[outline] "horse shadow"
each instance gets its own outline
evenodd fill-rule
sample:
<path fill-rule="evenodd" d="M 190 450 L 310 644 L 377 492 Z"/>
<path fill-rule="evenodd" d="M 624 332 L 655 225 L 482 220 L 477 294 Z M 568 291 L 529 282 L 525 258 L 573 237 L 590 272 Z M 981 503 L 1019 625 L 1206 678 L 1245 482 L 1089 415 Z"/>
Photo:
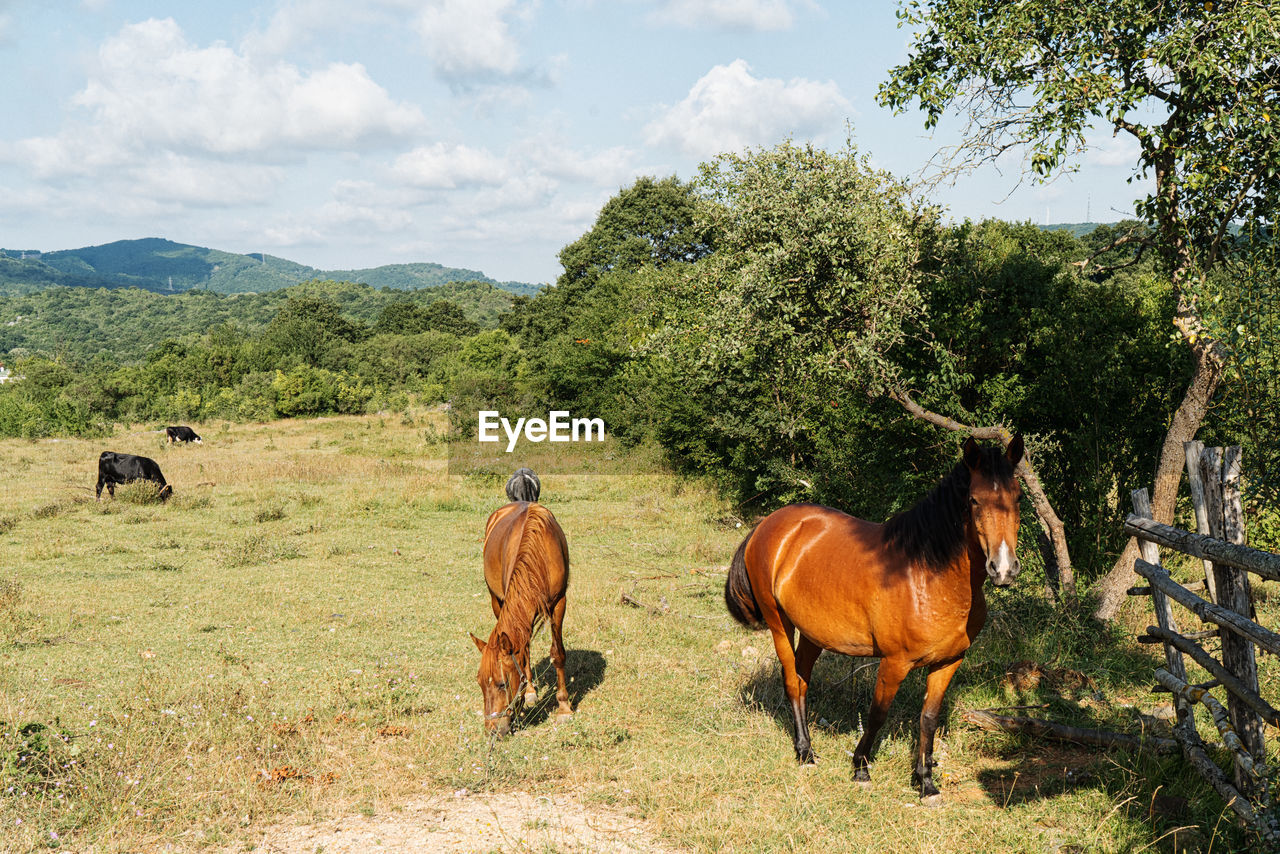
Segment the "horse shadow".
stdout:
<path fill-rule="evenodd" d="M 567 649 L 565 668 L 570 705 L 576 713 L 582 700 L 603 682 L 607 664 L 606 658 L 599 651 L 583 649 Z M 547 654 L 534 667 L 534 682 L 538 691 L 538 699 L 524 711 L 522 726 L 535 726 L 546 721 L 556 709 L 557 705 L 555 696 L 557 687 L 555 668 Z"/>
<path fill-rule="evenodd" d="M 872 702 L 879 659 L 847 656 L 827 651 L 815 663 L 806 698 L 810 729 L 841 735 L 861 734 L 865 715 Z M 789 741 L 794 735 L 791 707 L 783 686 L 781 667 L 769 649 L 762 657 L 761 664 L 739 691 L 739 699 L 745 706 L 761 710 L 771 715 Z M 918 717 L 920 703 L 923 699 L 923 679 L 912 673 L 904 681 L 892 706 L 884 733 L 888 733 L 899 720 L 914 719 L 909 706 L 915 705 L 914 717 Z"/>

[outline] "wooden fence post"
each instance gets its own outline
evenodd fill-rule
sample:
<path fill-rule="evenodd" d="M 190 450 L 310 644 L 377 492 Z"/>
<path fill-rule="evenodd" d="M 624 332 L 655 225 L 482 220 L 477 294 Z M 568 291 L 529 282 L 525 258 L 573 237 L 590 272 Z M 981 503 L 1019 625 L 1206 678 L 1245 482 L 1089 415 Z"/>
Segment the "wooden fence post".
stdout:
<path fill-rule="evenodd" d="M 1213 537 L 1226 541 L 1244 545 L 1243 517 L 1238 484 L 1240 473 L 1240 447 L 1234 446 L 1229 448 L 1206 448 L 1201 455 L 1200 467 L 1204 485 L 1209 528 Z M 1258 692 L 1256 657 L 1252 641 L 1225 627 L 1221 634 L 1223 666 L 1250 690 Z M 1247 574 L 1240 569 L 1214 562 L 1213 571 L 1219 604 L 1247 619 L 1251 618 L 1252 605 Z M 1228 694 L 1228 709 L 1231 724 L 1250 755 L 1260 762 L 1266 761 L 1262 723 L 1254 711 L 1233 695 Z M 1235 783 L 1242 793 L 1253 798 L 1259 795 L 1259 781 L 1236 760 L 1235 767 Z"/>
<path fill-rule="evenodd" d="M 1186 698 L 1174 693 L 1174 705 L 1177 718 L 1176 727 L 1182 732 L 1183 737 L 1194 743 L 1199 743 L 1192 707 Z M 1168 599 L 1165 593 L 1153 584 L 1150 589 L 1153 605 L 1158 626 L 1164 631 L 1176 633 L 1177 628 Z M 1166 641 L 1163 646 L 1168 671 L 1183 682 L 1187 682 L 1187 674 L 1181 651 Z M 1152 511 L 1148 492 L 1146 487 L 1130 492 L 1135 515 L 1148 519 L 1152 518 Z M 1159 546 L 1145 539 L 1138 539 L 1142 561 L 1159 566 Z"/>
<path fill-rule="evenodd" d="M 1186 469 L 1195 519 L 1197 533 L 1211 537 L 1203 480 L 1201 475 L 1200 460 L 1205 447 L 1199 440 L 1184 442 Z M 1212 562 L 1204 558 L 1203 565 L 1208 600 L 1216 604 L 1219 602 L 1217 594 Z"/>

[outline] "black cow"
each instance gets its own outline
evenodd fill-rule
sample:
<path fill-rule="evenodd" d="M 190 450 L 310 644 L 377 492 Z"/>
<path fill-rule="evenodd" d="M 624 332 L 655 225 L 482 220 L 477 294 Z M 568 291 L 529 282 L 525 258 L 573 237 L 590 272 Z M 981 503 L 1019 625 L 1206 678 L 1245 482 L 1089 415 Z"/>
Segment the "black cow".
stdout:
<path fill-rule="evenodd" d="M 190 427 L 184 426 L 168 426 L 166 430 L 167 437 L 170 444 L 177 442 L 189 442 L 202 443 L 201 437 L 197 434 Z"/>
<path fill-rule="evenodd" d="M 537 476 L 531 469 L 523 467 L 516 470 L 506 483 L 506 493 L 510 501 L 537 502 L 540 495 L 540 482 Z"/>
<path fill-rule="evenodd" d="M 172 495 L 172 486 L 168 485 L 157 463 L 150 458 L 108 451 L 104 451 L 101 455 L 99 461 L 96 496 L 100 500 L 104 484 L 113 499 L 115 484 L 123 484 L 138 480 L 146 480 L 156 483 L 159 489 L 158 495 L 162 501 L 166 501 Z"/>

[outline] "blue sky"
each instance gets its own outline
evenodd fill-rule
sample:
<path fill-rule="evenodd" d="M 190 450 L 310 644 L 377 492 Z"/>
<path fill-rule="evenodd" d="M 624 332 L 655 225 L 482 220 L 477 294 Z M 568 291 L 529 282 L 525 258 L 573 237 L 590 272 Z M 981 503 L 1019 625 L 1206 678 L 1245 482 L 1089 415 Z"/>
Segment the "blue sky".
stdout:
<path fill-rule="evenodd" d="M 787 138 L 839 149 L 848 135 L 875 165 L 903 177 L 920 177 L 939 148 L 954 143 L 958 120 L 926 133 L 920 113 L 891 114 L 873 101 L 888 69 L 905 58 L 910 33 L 896 28 L 895 3 L 794 0 L 239 0 L 182 4 L 125 0 L 0 0 L 0 247 L 49 251 L 152 235 L 237 252 L 266 252 L 329 270 L 424 260 L 473 269 L 502 280 L 553 281 L 560 271 L 556 253 L 588 230 L 603 202 L 642 175 L 694 177 L 698 164 L 723 151 L 773 145 Z M 1128 183 L 1135 154 L 1125 143 L 1099 131 L 1079 158 L 1081 171 L 1045 186 L 1023 180 L 1020 155 L 931 191 L 952 219 L 995 217 L 1040 222 L 1113 221 L 1128 215 L 1145 185 Z"/>

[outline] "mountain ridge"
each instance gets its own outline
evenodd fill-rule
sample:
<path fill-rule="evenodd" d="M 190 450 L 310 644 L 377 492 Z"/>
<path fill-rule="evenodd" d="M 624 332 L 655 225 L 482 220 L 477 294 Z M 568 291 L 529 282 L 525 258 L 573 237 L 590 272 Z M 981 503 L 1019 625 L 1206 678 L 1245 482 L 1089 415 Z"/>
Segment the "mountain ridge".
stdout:
<path fill-rule="evenodd" d="M 473 269 L 454 268 L 431 262 L 384 265 L 370 269 L 324 270 L 261 252 L 245 255 L 152 237 L 117 241 L 75 249 L 53 251 L 0 249 L 0 293 L 25 293 L 53 286 L 122 288 L 134 287 L 159 293 L 176 293 L 200 289 L 226 294 L 274 291 L 314 279 L 330 279 L 401 290 L 431 288 L 452 282 L 481 281 L 517 295 L 536 295 L 542 285 L 513 281 L 501 282 Z"/>

